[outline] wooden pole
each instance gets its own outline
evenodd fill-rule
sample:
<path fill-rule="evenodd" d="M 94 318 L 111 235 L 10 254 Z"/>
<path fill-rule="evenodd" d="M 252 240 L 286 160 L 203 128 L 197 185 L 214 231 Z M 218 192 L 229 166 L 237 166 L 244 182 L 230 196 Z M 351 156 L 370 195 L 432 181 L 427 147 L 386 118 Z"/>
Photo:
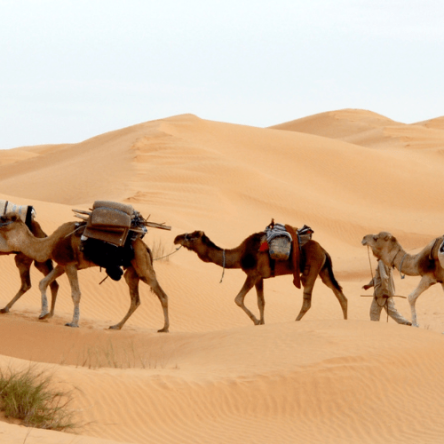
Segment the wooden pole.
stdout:
<path fill-rule="evenodd" d="M 402 298 L 407 299 L 407 297 L 406 296 L 398 295 L 393 295 L 392 297 Z M 359 295 L 362 297 L 374 297 L 374 295 Z"/>

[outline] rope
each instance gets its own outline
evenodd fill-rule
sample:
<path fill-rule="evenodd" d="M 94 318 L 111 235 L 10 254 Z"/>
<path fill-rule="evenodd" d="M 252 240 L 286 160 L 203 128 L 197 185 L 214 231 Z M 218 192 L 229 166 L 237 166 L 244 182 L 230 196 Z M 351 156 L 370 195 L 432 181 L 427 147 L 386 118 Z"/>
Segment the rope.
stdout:
<path fill-rule="evenodd" d="M 403 257 L 400 264 L 399 270 L 401 278 L 401 279 L 405 279 L 406 274 L 402 275 L 402 266 L 403 262 L 407 255 L 407 252 Z"/>
<path fill-rule="evenodd" d="M 85 225 L 84 223 L 80 223 L 80 225 L 74 230 L 66 235 L 64 238 L 66 238 L 70 236 L 80 229 L 86 226 Z"/>
<path fill-rule="evenodd" d="M 374 278 L 371 264 L 370 249 L 369 245 L 368 247 L 367 245 L 368 250 L 368 254 L 369 264 L 370 269 L 373 282 L 374 282 Z"/>
<path fill-rule="evenodd" d="M 225 250 L 223 250 L 223 270 L 221 279 L 219 283 L 222 283 L 224 277 L 225 267 L 226 263 Z"/>
<path fill-rule="evenodd" d="M 175 249 L 175 251 L 164 256 L 163 256 L 153 259 L 153 261 L 162 259 L 170 256 L 176 253 L 182 246 L 181 244 L 180 246 Z"/>

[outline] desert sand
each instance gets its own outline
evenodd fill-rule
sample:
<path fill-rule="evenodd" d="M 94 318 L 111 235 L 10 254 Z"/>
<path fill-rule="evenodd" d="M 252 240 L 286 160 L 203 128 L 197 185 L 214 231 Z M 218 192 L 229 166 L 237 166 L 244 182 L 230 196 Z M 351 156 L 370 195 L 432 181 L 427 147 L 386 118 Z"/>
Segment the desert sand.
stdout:
<path fill-rule="evenodd" d="M 0 152 L 0 198 L 22 205 L 33 205 L 42 228 L 49 234 L 66 221 L 75 220 L 72 208 L 88 210 L 96 199 L 129 203 L 151 220 L 173 226 L 171 231 L 150 229 L 144 240 L 152 247 L 155 257 L 175 251 L 175 235 L 201 229 L 220 247 L 233 248 L 250 234 L 263 230 L 272 219 L 299 227 L 306 224 L 314 228 L 314 238 L 331 254 L 334 272 L 349 301 L 349 320 L 343 321 L 340 306 L 333 293 L 318 280 L 314 288 L 312 306 L 301 322 L 294 322 L 302 303 L 302 291 L 293 287 L 291 275 L 265 281 L 265 326 L 255 326 L 233 300 L 246 279 L 242 270 L 226 270 L 221 284 L 222 267 L 200 261 L 194 253 L 181 249 L 167 259 L 154 262 L 158 280 L 169 297 L 170 334 L 156 333 L 164 325 L 159 301 L 143 282 L 140 286 L 142 304 L 120 332 L 107 330 L 127 313 L 129 298 L 126 283 L 107 280 L 99 285 L 105 274 L 95 267 L 78 273 L 82 292 L 80 329 L 65 328 L 73 313 L 67 276 L 61 276 L 55 318 L 40 322 L 39 271 L 32 269 L 33 286 L 8 313 L 0 315 L 0 367 L 18 369 L 34 365 L 53 374 L 54 382 L 75 392 L 72 407 L 81 426 L 74 434 L 31 429 L 0 419 L 0 443 L 196 443 L 441 443 L 444 436 L 444 296 L 440 284 L 428 289 L 417 301 L 419 328 L 400 326 L 383 314 L 380 322 L 369 322 L 370 299 L 361 287 L 371 279 L 368 251 L 360 244 L 363 235 L 389 230 L 411 254 L 444 233 L 444 117 L 405 125 L 370 111 L 349 109 L 320 114 L 266 128 L 260 128 L 210 121 L 191 115 L 181 115 L 140 124 L 103 134 L 80 143 L 24 147 Z M 1 308 L 14 296 L 20 286 L 13 255 L 0 257 Z M 401 277 L 394 271 L 397 294 L 408 295 L 418 284 L 420 277 Z M 406 299 L 395 299 L 398 310 L 410 319 L 410 308 Z M 255 291 L 246 296 L 246 305 L 257 314 Z M 373 270 L 377 260 L 370 258 Z"/>

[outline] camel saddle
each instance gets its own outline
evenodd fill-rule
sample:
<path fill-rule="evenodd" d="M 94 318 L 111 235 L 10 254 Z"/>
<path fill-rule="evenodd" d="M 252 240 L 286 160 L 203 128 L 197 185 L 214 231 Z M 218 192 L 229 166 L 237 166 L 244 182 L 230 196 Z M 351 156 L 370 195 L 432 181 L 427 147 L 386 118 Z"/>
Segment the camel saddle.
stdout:
<path fill-rule="evenodd" d="M 9 201 L 5 200 L 0 200 L 0 215 L 4 215 L 12 213 L 16 213 L 20 218 L 30 229 L 31 225 L 31 221 L 35 216 L 35 210 L 32 206 L 28 205 L 17 205 Z"/>
<path fill-rule="evenodd" d="M 135 213 L 132 205 L 123 204 L 110 201 L 95 201 L 92 211 L 87 221 L 86 227 L 82 236 L 99 240 L 121 247 L 125 244 L 132 222 Z"/>
<path fill-rule="evenodd" d="M 290 259 L 292 263 L 293 273 L 294 277 L 293 282 L 297 288 L 301 288 L 300 275 L 300 263 L 301 247 L 311 239 L 314 232 L 311 228 L 305 225 L 299 230 L 289 225 L 275 224 L 273 218 L 271 224 L 265 228 L 266 238 L 266 242 L 264 242 L 264 249 L 261 244 L 261 251 L 268 249 L 272 265 L 273 274 L 276 261 L 286 261 Z"/>

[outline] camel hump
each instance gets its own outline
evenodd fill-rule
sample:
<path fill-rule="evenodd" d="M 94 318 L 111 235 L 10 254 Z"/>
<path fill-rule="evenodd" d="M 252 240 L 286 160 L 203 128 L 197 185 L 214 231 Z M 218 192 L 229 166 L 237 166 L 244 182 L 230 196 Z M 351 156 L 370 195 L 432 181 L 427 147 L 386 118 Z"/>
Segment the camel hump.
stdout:
<path fill-rule="evenodd" d="M 120 203 L 118 202 L 100 200 L 94 202 L 93 209 L 102 208 L 102 207 L 116 210 L 121 211 L 131 216 L 134 214 L 134 209 L 132 205 Z"/>

